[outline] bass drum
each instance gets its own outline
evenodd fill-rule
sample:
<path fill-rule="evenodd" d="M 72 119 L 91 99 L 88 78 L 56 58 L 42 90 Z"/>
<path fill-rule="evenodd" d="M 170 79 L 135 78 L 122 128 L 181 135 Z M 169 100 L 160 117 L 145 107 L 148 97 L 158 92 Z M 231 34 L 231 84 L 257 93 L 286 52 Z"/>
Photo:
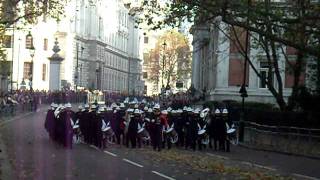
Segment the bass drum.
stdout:
<path fill-rule="evenodd" d="M 178 135 L 175 130 L 172 130 L 170 134 L 169 135 L 169 139 L 172 144 L 174 144 L 178 142 Z"/>
<path fill-rule="evenodd" d="M 232 128 L 228 130 L 227 133 L 227 138 L 230 142 L 230 143 L 234 145 L 238 145 L 239 139 L 238 134 L 236 130 L 237 129 Z"/>
<path fill-rule="evenodd" d="M 146 142 L 150 141 L 150 136 L 148 132 L 145 128 L 142 128 L 144 129 L 139 132 L 137 133 L 139 134 L 137 134 L 140 139 L 144 142 Z"/>
<path fill-rule="evenodd" d="M 201 140 L 201 144 L 206 145 L 208 145 L 210 140 L 209 135 L 205 133 L 206 134 L 204 134 L 200 136 Z"/>
<path fill-rule="evenodd" d="M 104 132 L 103 133 L 103 140 L 110 144 L 114 144 L 113 140 L 115 139 L 115 135 L 112 129 L 110 128 L 108 128 L 108 130 Z"/>

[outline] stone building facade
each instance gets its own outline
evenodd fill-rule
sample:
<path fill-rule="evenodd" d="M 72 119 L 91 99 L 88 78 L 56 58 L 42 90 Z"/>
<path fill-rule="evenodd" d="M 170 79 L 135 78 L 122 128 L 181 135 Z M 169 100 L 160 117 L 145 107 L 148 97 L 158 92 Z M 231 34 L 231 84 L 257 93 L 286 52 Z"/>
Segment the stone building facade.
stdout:
<path fill-rule="evenodd" d="M 236 47 L 235 42 L 231 41 L 221 30 L 226 28 L 226 25 L 216 18 L 213 23 L 209 24 L 192 26 L 191 31 L 193 35 L 193 50 L 194 48 L 192 67 L 192 84 L 199 93 L 205 92 L 206 96 L 206 100 L 241 100 L 239 91 L 244 79 L 244 58 Z M 268 89 L 266 84 L 263 83 L 251 67 L 247 64 L 247 72 L 246 83 L 248 95 L 247 101 L 252 101 L 268 103 L 276 103 L 275 99 Z M 291 94 L 291 90 L 293 83 L 293 75 L 287 71 L 285 57 L 279 53 L 279 68 L 283 84 L 283 94 L 286 100 Z M 249 57 L 253 65 L 261 75 L 267 75 L 266 58 L 265 52 L 252 46 L 249 49 Z M 293 48 L 288 47 L 284 47 L 286 54 L 290 61 L 294 61 L 296 56 Z M 303 72 L 301 79 L 301 83 L 309 82 L 304 73 Z M 277 84 L 275 81 L 274 85 L 277 89 Z M 246 39 L 244 39 L 240 37 L 241 42 Z M 252 38 L 251 36 L 250 42 L 252 42 Z"/>
<path fill-rule="evenodd" d="M 29 89 L 29 78 L 23 74 L 29 74 L 31 58 L 29 50 L 25 46 L 25 38 L 29 31 L 33 38 L 35 53 L 33 57 L 33 64 L 34 74 L 32 83 L 35 90 L 49 90 L 49 63 L 48 59 L 53 53 L 51 50 L 54 44 L 55 38 L 58 38 L 59 45 L 61 50 L 59 54 L 65 59 L 61 64 L 60 77 L 61 83 L 65 88 L 76 89 L 97 89 L 112 92 L 130 92 L 130 84 L 140 84 L 134 88 L 136 93 L 143 93 L 143 81 L 139 78 L 142 74 L 141 61 L 140 48 L 141 32 L 134 27 L 134 18 L 128 15 L 128 11 L 122 0 L 102 1 L 104 0 L 71 0 L 65 8 L 66 15 L 58 23 L 51 19 L 43 17 L 39 18 L 39 22 L 35 25 L 25 28 L 26 30 L 15 31 L 13 40 L 14 48 L 10 47 L 6 48 L 9 62 L 12 58 L 12 52 L 14 52 L 13 63 L 13 89 L 20 89 L 22 80 L 26 84 L 24 88 Z M 13 34 L 8 29 L 8 36 Z"/>

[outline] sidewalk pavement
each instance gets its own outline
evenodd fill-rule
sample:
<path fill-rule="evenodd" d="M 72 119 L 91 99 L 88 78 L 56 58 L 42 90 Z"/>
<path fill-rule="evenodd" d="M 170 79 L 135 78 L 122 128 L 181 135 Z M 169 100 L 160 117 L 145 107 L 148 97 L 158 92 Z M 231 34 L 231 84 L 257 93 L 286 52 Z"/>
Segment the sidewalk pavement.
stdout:
<path fill-rule="evenodd" d="M 299 179 L 303 177 L 305 179 L 320 179 L 320 173 L 319 169 L 320 165 L 320 160 L 315 158 L 285 154 L 281 153 L 259 150 L 241 146 L 231 146 L 231 153 L 216 151 L 210 150 L 212 149 L 207 149 L 206 152 L 207 153 L 214 155 L 223 159 L 226 159 L 243 162 L 241 163 L 246 164 L 253 166 L 260 167 L 266 169 L 277 171 L 287 174 L 291 174 Z"/>

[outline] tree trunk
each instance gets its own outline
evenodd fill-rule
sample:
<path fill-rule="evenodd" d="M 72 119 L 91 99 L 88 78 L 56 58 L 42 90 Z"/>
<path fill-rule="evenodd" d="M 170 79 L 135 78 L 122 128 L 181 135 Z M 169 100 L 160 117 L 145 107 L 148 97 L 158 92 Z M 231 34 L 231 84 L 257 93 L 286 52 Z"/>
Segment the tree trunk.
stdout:
<path fill-rule="evenodd" d="M 292 93 L 289 99 L 288 105 L 288 109 L 291 110 L 292 110 L 297 106 L 296 101 L 298 94 L 298 92 L 300 84 L 300 78 L 302 70 L 303 64 L 303 55 L 299 50 L 297 58 L 296 63 L 294 66 L 294 83 L 292 89 Z"/>
<path fill-rule="evenodd" d="M 300 79 L 302 72 L 304 64 L 304 58 L 305 56 L 303 51 L 299 50 L 298 51 L 296 63 L 294 67 L 294 84 L 293 84 L 291 97 L 289 99 L 289 109 L 292 110 L 297 106 L 297 99 L 300 83 Z M 306 34 L 306 26 L 302 21 L 301 27 L 298 29 L 300 30 L 297 34 L 299 41 L 300 44 L 305 44 L 307 43 Z M 304 1 L 301 1 L 300 4 L 301 8 L 300 13 L 300 18 L 304 19 L 303 18 L 305 14 L 305 8 L 306 5 Z"/>

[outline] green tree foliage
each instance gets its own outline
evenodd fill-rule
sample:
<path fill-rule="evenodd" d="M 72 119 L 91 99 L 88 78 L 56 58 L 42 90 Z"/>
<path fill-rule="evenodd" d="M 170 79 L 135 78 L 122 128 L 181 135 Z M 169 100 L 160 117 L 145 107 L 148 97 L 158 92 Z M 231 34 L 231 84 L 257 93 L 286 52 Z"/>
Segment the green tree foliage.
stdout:
<path fill-rule="evenodd" d="M 156 0 L 147 1 L 145 0 L 140 8 L 136 8 L 135 14 L 140 14 L 140 18 L 136 23 L 141 23 L 146 22 L 153 29 L 162 28 L 166 26 L 179 26 L 186 20 L 195 24 L 204 24 L 212 23 L 219 27 L 219 24 L 215 24 L 217 17 L 226 24 L 229 29 L 242 29 L 252 37 L 258 37 L 257 46 L 264 49 L 268 61 L 269 67 L 268 79 L 266 81 L 268 88 L 276 99 L 279 105 L 282 110 L 291 110 L 296 108 L 299 88 L 301 85 L 301 76 L 305 68 L 306 61 L 311 57 L 320 58 L 320 3 L 315 1 L 305 0 L 278 2 L 270 0 L 262 0 L 260 1 L 250 0 L 174 0 L 165 2 Z M 289 62 L 288 57 L 285 57 L 294 77 L 291 97 L 288 103 L 284 102 L 283 91 L 283 84 L 278 63 L 279 58 L 279 54 L 286 55 L 283 47 L 292 47 L 296 49 L 296 59 L 293 63 Z M 249 62 L 250 67 L 253 68 L 258 77 L 261 78 L 259 73 L 253 65 L 246 53 L 245 48 L 241 47 L 242 54 Z M 276 89 L 272 83 L 271 85 L 273 75 L 272 71 L 275 71 L 275 79 L 278 85 Z M 240 46 L 242 45 L 238 38 L 230 39 L 234 41 Z M 229 30 L 223 33 L 230 34 Z"/>
<path fill-rule="evenodd" d="M 6 57 L 4 54 L 4 36 L 6 31 L 10 28 L 14 28 L 18 29 L 25 25 L 37 23 L 37 22 L 41 16 L 52 18 L 59 20 L 64 13 L 64 8 L 66 4 L 69 0 L 0 0 L 0 59 L 4 61 Z"/>
<path fill-rule="evenodd" d="M 284 45 L 289 46 L 313 56 L 320 58 L 320 3 L 315 1 L 305 0 L 278 2 L 273 2 L 269 0 L 256 1 L 252 0 L 170 0 L 166 1 L 158 0 L 143 0 L 140 8 L 134 8 L 130 14 L 139 14 L 140 19 L 137 20 L 138 24 L 144 22 L 148 24 L 152 30 L 169 26 L 178 27 L 186 20 L 192 23 L 201 23 L 213 21 L 216 17 L 221 17 L 222 21 L 227 24 L 240 27 L 273 41 Z M 301 26 L 305 26 L 305 41 L 301 42 L 297 33 L 301 31 Z M 273 31 L 271 32 L 265 27 L 268 23 Z M 276 31 L 283 33 L 274 33 Z"/>
<path fill-rule="evenodd" d="M 148 59 L 145 59 L 148 71 L 148 80 L 154 83 L 162 83 L 160 81 L 163 76 L 164 86 L 169 86 L 173 87 L 175 82 L 178 80 L 183 80 L 190 77 L 191 69 L 191 54 L 190 49 L 189 42 L 186 36 L 174 30 L 170 30 L 172 31 L 167 31 L 162 35 L 158 38 L 154 49 L 150 50 Z"/>

